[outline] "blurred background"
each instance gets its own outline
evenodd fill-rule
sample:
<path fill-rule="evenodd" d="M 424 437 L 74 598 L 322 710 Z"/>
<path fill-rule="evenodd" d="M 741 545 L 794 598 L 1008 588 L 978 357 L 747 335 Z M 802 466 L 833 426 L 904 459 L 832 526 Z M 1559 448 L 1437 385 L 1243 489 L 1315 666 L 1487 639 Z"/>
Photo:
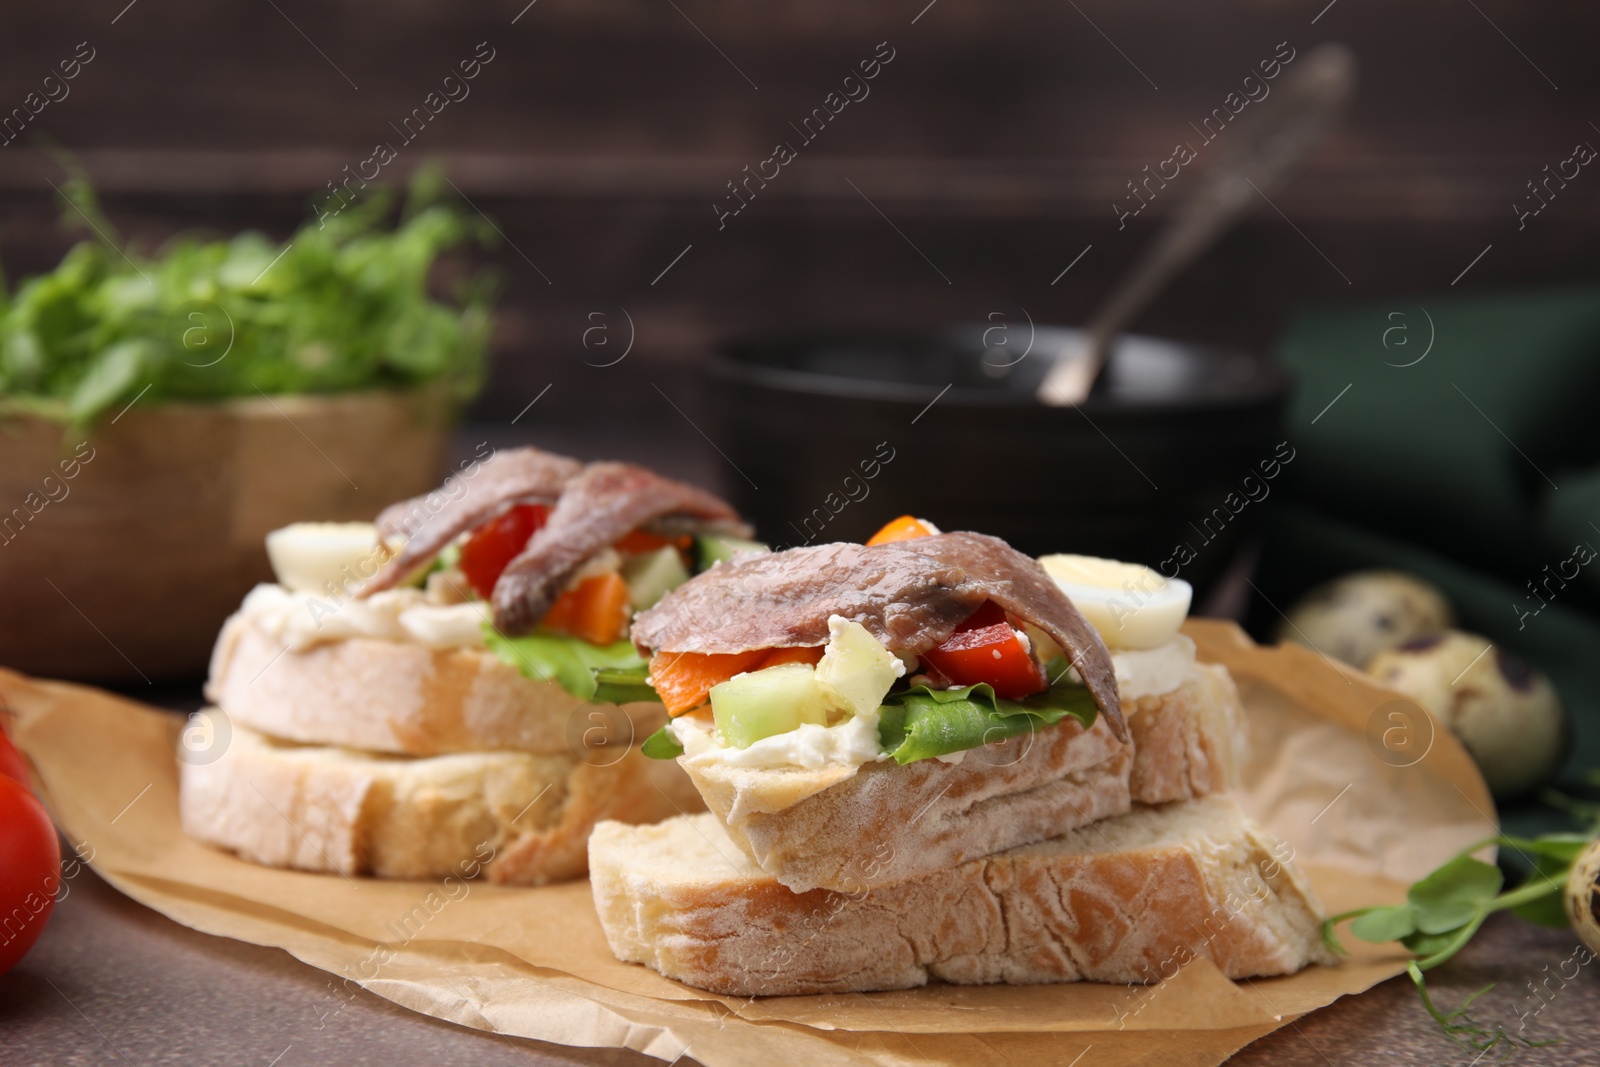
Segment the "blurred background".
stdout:
<path fill-rule="evenodd" d="M 141 535 L 152 553 L 184 553 L 217 533 L 185 510 L 254 474 L 321 469 L 330 455 L 396 471 L 333 481 L 315 518 L 366 517 L 486 441 L 637 460 L 736 495 L 775 542 L 803 542 L 771 519 L 812 514 L 858 453 L 826 451 L 829 438 L 878 434 L 843 398 L 832 417 L 785 429 L 787 450 L 737 427 L 743 405 L 706 376 L 713 350 L 735 336 L 1082 324 L 1196 184 L 1187 170 L 1144 200 L 1130 185 L 1164 162 L 1275 56 L 1287 65 L 1325 41 L 1348 45 L 1360 71 L 1355 103 L 1288 181 L 1171 286 L 1138 321 L 1138 331 L 1287 368 L 1264 429 L 1173 415 L 1159 441 L 1106 396 L 1050 417 L 1089 419 L 1071 455 L 1007 443 L 1010 469 L 961 462 L 968 439 L 1034 425 L 1011 409 L 932 408 L 946 382 L 934 374 L 897 395 L 916 419 L 896 424 L 879 502 L 843 512 L 827 536 L 862 537 L 907 499 L 937 523 L 982 526 L 987 491 L 1025 492 L 1049 507 L 1124 514 L 1140 542 L 1106 528 L 1056 546 L 1167 563 L 1196 581 L 1205 611 L 1242 617 L 1263 640 L 1284 630 L 1291 605 L 1316 584 L 1360 568 L 1398 567 L 1442 588 L 1457 625 L 1488 635 L 1552 675 L 1582 727 L 1600 693 L 1587 661 L 1600 585 L 1573 557 L 1575 540 L 1600 539 L 1600 439 L 1588 410 L 1600 364 L 1600 291 L 1592 288 L 1600 180 L 1583 168 L 1600 133 L 1594 52 L 1600 15 L 1580 3 L 1135 2 L 796 4 L 526 0 L 484 4 L 115 1 L 85 5 L 11 3 L 0 17 L 8 60 L 0 71 L 0 126 L 0 253 L 11 281 L 52 269 L 83 233 L 61 227 L 64 157 L 81 165 L 122 245 L 151 253 L 177 232 L 259 230 L 278 243 L 328 210 L 330 190 L 391 146 L 378 181 L 402 186 L 425 161 L 439 161 L 464 218 L 492 220 L 488 243 L 452 249 L 433 273 L 437 292 L 487 267 L 499 277 L 485 383 L 448 435 L 426 414 L 427 438 L 307 410 L 249 460 L 210 463 L 203 442 L 233 440 L 233 430 L 189 426 L 189 472 L 153 471 L 139 453 L 89 470 L 163 498 L 161 522 L 124 501 L 69 537 L 69 504 L 38 519 L 46 559 L 5 571 L 12 601 L 34 609 L 8 633 L 11 664 L 128 684 L 194 676 L 204 661 L 151 630 L 112 656 L 94 634 L 116 602 L 163 596 L 194 608 L 197 647 L 266 566 L 248 502 L 224 502 L 239 553 L 181 592 L 164 576 L 132 594 Z M 5 507 L 24 497 L 55 457 L 36 434 L 24 461 L 9 443 Z M 100 567 L 101 610 L 40 582 Z M 134 381 L 106 410 L 147 415 Z M 63 93 L 43 81 L 74 56 L 83 62 Z M 115 427 L 102 418 L 88 440 L 111 441 Z M 775 144 L 794 150 L 771 176 Z"/>
<path fill-rule="evenodd" d="M 507 237 L 489 256 L 503 275 L 489 384 L 468 415 L 506 423 L 548 384 L 536 425 L 592 432 L 598 421 L 682 423 L 651 383 L 694 417 L 704 410 L 697 366 L 721 337 L 776 328 L 917 326 L 1027 309 L 1040 321 L 1079 323 L 1142 247 L 1178 196 L 1159 197 L 1120 231 L 1113 205 L 1282 41 L 1301 51 L 1327 39 L 1348 43 L 1360 62 L 1361 89 L 1352 111 L 1285 190 L 1172 287 L 1139 325 L 1147 333 L 1268 350 L 1298 303 L 1442 291 L 1489 242 L 1496 245 L 1455 287 L 1468 292 L 1590 277 L 1600 196 L 1579 183 L 1521 233 L 1511 205 L 1598 122 L 1590 54 L 1600 22 L 1587 4 L 1518 5 L 1416 0 L 1386 5 L 1270 2 L 932 4 L 767 4 L 539 0 L 534 4 L 163 2 L 7 5 L 0 102 L 13 107 L 84 40 L 97 56 L 0 156 L 0 251 L 11 278 L 52 268 L 75 237 L 57 227 L 60 169 L 32 146 L 43 135 L 81 159 L 123 233 L 152 243 L 182 228 L 261 228 L 280 240 L 311 217 L 312 197 L 360 161 L 485 41 L 497 58 L 390 164 L 384 178 L 401 178 L 430 155 Z M 743 212 L 720 229 L 714 209 L 747 164 L 753 167 L 885 40 L 896 58 Z M 638 333 L 632 354 L 614 368 L 582 346 L 589 312 L 626 308 Z M 682 425 L 659 443 L 699 454 L 710 450 Z"/>

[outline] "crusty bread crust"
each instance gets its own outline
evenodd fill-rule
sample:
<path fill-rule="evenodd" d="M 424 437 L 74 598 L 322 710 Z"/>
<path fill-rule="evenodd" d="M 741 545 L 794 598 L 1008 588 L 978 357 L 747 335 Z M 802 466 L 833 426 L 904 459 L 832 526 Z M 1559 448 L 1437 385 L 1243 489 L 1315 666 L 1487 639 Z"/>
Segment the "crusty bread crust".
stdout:
<path fill-rule="evenodd" d="M 779 882 L 798 893 L 820 888 L 851 892 L 883 886 L 953 866 L 984 855 L 1048 838 L 1128 810 L 1131 802 L 1158 803 L 1208 795 L 1236 785 L 1242 761 L 1242 710 L 1230 676 L 1221 667 L 1200 667 L 1173 693 L 1123 702 L 1134 741 L 1127 747 L 1116 741 L 1103 717 L 1086 731 L 1073 720 L 965 753 L 957 764 L 930 758 L 902 766 L 888 760 L 864 765 L 858 770 L 749 769 L 687 758 L 680 759 L 706 803 L 738 845 Z M 1124 777 L 1121 790 L 1083 793 L 1075 787 L 1076 777 L 1095 767 L 1112 767 Z"/>
<path fill-rule="evenodd" d="M 681 771 L 671 762 L 646 759 L 634 748 L 612 765 L 592 765 L 570 755 L 493 752 L 410 758 L 278 742 L 234 721 L 228 746 L 220 758 L 207 764 L 180 761 L 180 812 L 186 834 L 269 866 L 408 879 L 466 878 L 483 871 L 496 883 L 534 885 L 580 876 L 586 871 L 586 839 L 597 821 L 650 822 L 702 808 L 698 796 Z"/>
<path fill-rule="evenodd" d="M 346 638 L 291 651 L 247 619 L 236 615 L 227 621 L 214 651 L 206 695 L 236 722 L 285 740 L 412 756 L 503 750 L 566 755 L 572 748 L 570 731 L 577 716 L 581 738 L 586 704 L 552 682 L 530 680 L 486 649 L 433 649 L 417 643 L 370 638 Z M 638 703 L 622 706 L 637 744 L 667 720 L 661 704 Z"/>
<path fill-rule="evenodd" d="M 824 890 L 794 894 L 742 856 L 709 813 L 637 828 L 601 823 L 590 840 L 591 886 L 608 943 L 619 959 L 643 964 L 686 984 L 728 996 L 786 995 L 909 988 L 937 979 L 956 983 L 1153 982 L 1171 976 L 1194 957 L 1205 957 L 1230 979 L 1291 973 L 1313 962 L 1333 962 L 1319 938 L 1320 905 L 1287 851 L 1222 797 L 1130 812 L 1046 842 L 1018 848 L 889 887 L 851 895 Z"/>
<path fill-rule="evenodd" d="M 1248 739 L 1242 704 L 1235 683 L 1225 666 L 1198 663 L 1191 677 L 1174 692 L 1132 700 L 1129 724 L 1135 752 L 1129 790 L 1134 802 L 1149 805 L 1179 801 L 1227 791 L 1239 785 L 1241 770 L 1248 756 Z"/>

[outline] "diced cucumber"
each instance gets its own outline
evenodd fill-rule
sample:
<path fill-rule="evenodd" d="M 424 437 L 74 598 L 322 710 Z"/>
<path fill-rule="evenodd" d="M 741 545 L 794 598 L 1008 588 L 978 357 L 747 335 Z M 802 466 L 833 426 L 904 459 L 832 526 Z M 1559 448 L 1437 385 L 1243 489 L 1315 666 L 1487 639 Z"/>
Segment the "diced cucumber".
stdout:
<path fill-rule="evenodd" d="M 628 587 L 631 604 L 634 610 L 641 611 L 651 607 L 669 591 L 690 578 L 675 547 L 667 546 L 658 550 L 627 559 L 622 568 L 622 575 Z"/>
<path fill-rule="evenodd" d="M 811 666 L 801 663 L 788 663 L 740 675 L 712 687 L 710 693 L 715 724 L 728 744 L 742 749 L 763 738 L 787 732 L 805 723 L 826 725 L 824 693 Z"/>
<path fill-rule="evenodd" d="M 860 624 L 835 617 L 830 620 L 830 641 L 822 658 L 815 668 L 815 675 L 827 694 L 837 696 L 835 703 L 859 715 L 875 712 L 894 683 L 904 672 L 904 665 Z"/>
<path fill-rule="evenodd" d="M 429 578 L 435 573 L 448 571 L 458 567 L 460 559 L 460 545 L 456 541 L 444 547 L 431 563 L 418 568 L 400 584 L 426 589 Z M 459 586 L 464 586 L 465 582 L 457 582 Z"/>
<path fill-rule="evenodd" d="M 694 549 L 695 559 L 698 571 L 708 570 L 715 563 L 730 559 L 738 552 L 750 551 L 769 552 L 769 546 L 761 542 L 718 535 L 703 534 L 695 536 Z"/>

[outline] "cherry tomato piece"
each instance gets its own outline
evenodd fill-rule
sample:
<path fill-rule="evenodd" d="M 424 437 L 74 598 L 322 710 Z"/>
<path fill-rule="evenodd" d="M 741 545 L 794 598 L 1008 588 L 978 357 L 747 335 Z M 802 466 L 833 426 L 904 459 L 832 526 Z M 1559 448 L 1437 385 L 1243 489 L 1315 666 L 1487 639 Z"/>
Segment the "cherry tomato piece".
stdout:
<path fill-rule="evenodd" d="M 20 783 L 26 788 L 29 784 L 28 763 L 2 730 L 0 730 L 0 776 L 8 777 Z"/>
<path fill-rule="evenodd" d="M 6 973 L 28 952 L 44 928 L 53 909 L 60 884 L 60 850 L 55 828 L 42 805 L 23 785 L 7 777 L 0 777 L 0 921 L 0 974 Z"/>

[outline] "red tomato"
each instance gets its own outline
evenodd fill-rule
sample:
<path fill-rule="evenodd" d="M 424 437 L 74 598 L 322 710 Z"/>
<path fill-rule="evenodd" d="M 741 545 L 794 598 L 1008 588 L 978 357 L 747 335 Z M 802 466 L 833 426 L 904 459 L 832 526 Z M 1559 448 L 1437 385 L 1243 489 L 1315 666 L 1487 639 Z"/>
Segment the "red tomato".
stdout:
<path fill-rule="evenodd" d="M 536 504 L 524 504 L 515 506 L 500 516 L 478 527 L 461 548 L 460 567 L 470 586 L 485 599 L 491 598 L 495 583 L 508 564 L 523 551 L 528 541 L 547 521 L 549 508 Z"/>
<path fill-rule="evenodd" d="M 954 684 L 963 686 L 987 682 L 993 687 L 997 696 L 1007 699 L 1020 699 L 1046 688 L 1046 681 L 1039 667 L 1007 621 L 1003 610 L 987 601 L 941 645 L 924 653 L 922 658 Z"/>
<path fill-rule="evenodd" d="M 14 746 L 4 732 L 0 729 L 0 775 L 16 780 L 26 787 L 29 783 L 29 778 L 26 760 Z"/>
<path fill-rule="evenodd" d="M 60 884 L 60 852 L 55 828 L 41 804 L 24 786 L 8 778 L 0 777 L 0 975 L 10 970 L 30 949 L 48 922 Z"/>

